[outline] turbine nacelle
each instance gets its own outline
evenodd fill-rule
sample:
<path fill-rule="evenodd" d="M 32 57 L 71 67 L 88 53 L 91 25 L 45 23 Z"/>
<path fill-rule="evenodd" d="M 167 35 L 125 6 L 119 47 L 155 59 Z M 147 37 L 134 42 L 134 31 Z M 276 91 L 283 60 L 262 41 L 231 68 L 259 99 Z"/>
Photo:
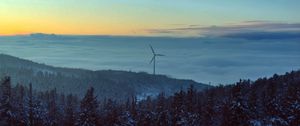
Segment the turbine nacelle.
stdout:
<path fill-rule="evenodd" d="M 158 56 L 166 56 L 162 54 L 154 54 L 150 62 L 150 64 L 153 62 L 157 55 Z"/>

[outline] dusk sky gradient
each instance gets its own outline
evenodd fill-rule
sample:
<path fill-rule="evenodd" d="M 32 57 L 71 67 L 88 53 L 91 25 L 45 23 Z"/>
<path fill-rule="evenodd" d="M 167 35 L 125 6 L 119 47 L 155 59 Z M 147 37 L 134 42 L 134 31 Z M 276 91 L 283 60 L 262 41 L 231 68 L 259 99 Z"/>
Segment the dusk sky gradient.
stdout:
<path fill-rule="evenodd" d="M 169 29 L 199 27 L 223 26 L 228 26 L 240 24 L 250 21 L 260 21 L 274 23 L 296 24 L 300 23 L 300 0 L 232 0 L 228 1 L 214 0 L 105 0 L 17 0 L 2 0 L 0 3 L 0 35 L 6 35 L 27 34 L 40 32 L 43 33 L 68 34 L 108 35 L 161 36 L 165 35 L 172 36 L 177 36 L 178 34 L 170 33 L 166 34 L 159 32 L 148 32 L 154 29 Z M 196 33 L 185 32 L 180 34 L 182 36 L 201 36 L 202 32 Z"/>

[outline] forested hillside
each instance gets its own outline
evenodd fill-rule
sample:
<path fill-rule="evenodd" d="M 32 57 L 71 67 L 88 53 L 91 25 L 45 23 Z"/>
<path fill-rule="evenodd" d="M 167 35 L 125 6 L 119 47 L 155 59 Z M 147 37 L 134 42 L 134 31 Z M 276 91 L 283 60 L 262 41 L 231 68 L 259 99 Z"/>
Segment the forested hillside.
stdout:
<path fill-rule="evenodd" d="M 173 126 L 171 125 L 181 126 L 246 126 L 250 125 L 255 126 L 296 126 L 300 125 L 300 71 L 293 71 L 284 75 L 275 75 L 270 78 L 261 78 L 255 81 L 245 80 L 241 80 L 235 84 L 210 88 L 204 91 L 198 91 L 191 85 L 187 91 L 182 90 L 169 97 L 162 92 L 155 98 L 148 97 L 146 100 L 138 101 L 135 96 L 128 96 L 127 102 L 117 102 L 113 99 L 98 100 L 99 95 L 95 95 L 96 90 L 92 87 L 88 89 L 83 98 L 79 98 L 75 95 L 57 93 L 56 89 L 42 92 L 33 90 L 30 83 L 29 87 L 21 85 L 12 86 L 10 77 L 5 77 L 1 82 L 0 125 L 11 125 L 15 126 L 22 125 L 47 126 L 55 126 L 60 125 L 71 126 L 75 125 L 80 126 L 99 126 L 103 125 L 108 126 L 116 125 L 125 126 Z"/>
<path fill-rule="evenodd" d="M 8 75 L 12 78 L 13 84 L 20 84 L 28 86 L 30 82 L 35 90 L 44 91 L 56 88 L 57 92 L 60 92 L 76 94 L 79 96 L 83 96 L 86 90 L 90 87 L 95 87 L 95 95 L 104 96 L 100 98 L 114 98 L 119 100 L 123 100 L 127 98 L 127 96 L 137 95 L 139 99 L 142 99 L 149 95 L 155 96 L 160 92 L 164 92 L 168 95 L 170 95 L 182 88 L 185 89 L 192 84 L 196 88 L 200 90 L 205 89 L 211 86 L 203 84 L 190 80 L 184 80 L 171 78 L 164 75 L 153 75 L 142 72 L 132 72 L 109 70 L 94 71 L 81 69 L 74 69 L 68 68 L 54 67 L 42 64 L 32 62 L 32 61 L 22 59 L 4 54 L 0 54 L 0 75 L 4 76 Z"/>

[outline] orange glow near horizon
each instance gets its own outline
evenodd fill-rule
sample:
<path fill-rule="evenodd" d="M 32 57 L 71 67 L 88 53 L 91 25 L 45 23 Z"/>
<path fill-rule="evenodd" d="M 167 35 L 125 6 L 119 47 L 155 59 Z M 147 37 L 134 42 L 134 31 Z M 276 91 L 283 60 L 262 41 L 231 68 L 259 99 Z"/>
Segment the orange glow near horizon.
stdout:
<path fill-rule="evenodd" d="M 161 33 L 153 33 L 147 32 L 147 29 L 156 29 L 173 28 L 195 26 L 207 26 L 222 25 L 226 24 L 252 20 L 266 20 L 288 22 L 299 22 L 299 15 L 296 10 L 300 10 L 297 3 L 286 4 L 289 2 L 281 1 L 271 3 L 267 2 L 262 2 L 257 0 L 245 2 L 241 1 L 230 2 L 211 0 L 188 1 L 170 0 L 159 1 L 145 0 L 144 1 L 138 0 L 111 0 L 107 1 L 93 0 L 84 1 L 82 0 L 2 0 L 0 3 L 0 35 L 11 35 L 37 33 L 69 34 L 92 35 L 158 35 Z M 285 6 L 279 9 L 278 6 Z M 284 7 L 292 8 L 287 10 Z M 188 35 L 190 33 L 182 33 Z M 254 10 L 253 6 L 257 7 Z"/>
<path fill-rule="evenodd" d="M 135 34 L 134 30 L 130 30 L 131 28 L 127 26 L 120 26 L 112 24 L 103 23 L 99 22 L 98 24 L 93 24 L 79 25 L 72 22 L 57 22 L 49 19 L 48 21 L 38 21 L 38 20 L 14 22 L 4 21 L 5 20 L 0 21 L 0 25 L 1 29 L 0 31 L 0 35 L 19 35 L 35 33 L 44 33 L 67 34 L 71 34 L 90 35 L 102 34 L 113 35 L 131 35 Z"/>

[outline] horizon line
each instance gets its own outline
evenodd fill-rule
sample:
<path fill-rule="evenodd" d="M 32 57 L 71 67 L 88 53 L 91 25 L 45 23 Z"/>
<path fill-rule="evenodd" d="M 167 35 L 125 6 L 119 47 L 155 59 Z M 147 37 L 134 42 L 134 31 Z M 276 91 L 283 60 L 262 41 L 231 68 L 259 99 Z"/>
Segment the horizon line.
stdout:
<path fill-rule="evenodd" d="M 101 36 L 106 37 L 104 36 L 109 37 L 141 37 L 158 38 L 208 38 L 204 36 L 182 36 L 166 35 L 135 35 L 127 34 L 129 35 L 115 34 L 64 34 L 50 33 L 36 32 L 32 32 L 34 33 L 18 34 L 7 34 L 1 35 L 0 33 L 0 37 L 8 37 L 25 36 L 29 36 L 29 37 L 33 35 L 37 35 L 52 36 L 50 35 L 55 36 Z"/>

